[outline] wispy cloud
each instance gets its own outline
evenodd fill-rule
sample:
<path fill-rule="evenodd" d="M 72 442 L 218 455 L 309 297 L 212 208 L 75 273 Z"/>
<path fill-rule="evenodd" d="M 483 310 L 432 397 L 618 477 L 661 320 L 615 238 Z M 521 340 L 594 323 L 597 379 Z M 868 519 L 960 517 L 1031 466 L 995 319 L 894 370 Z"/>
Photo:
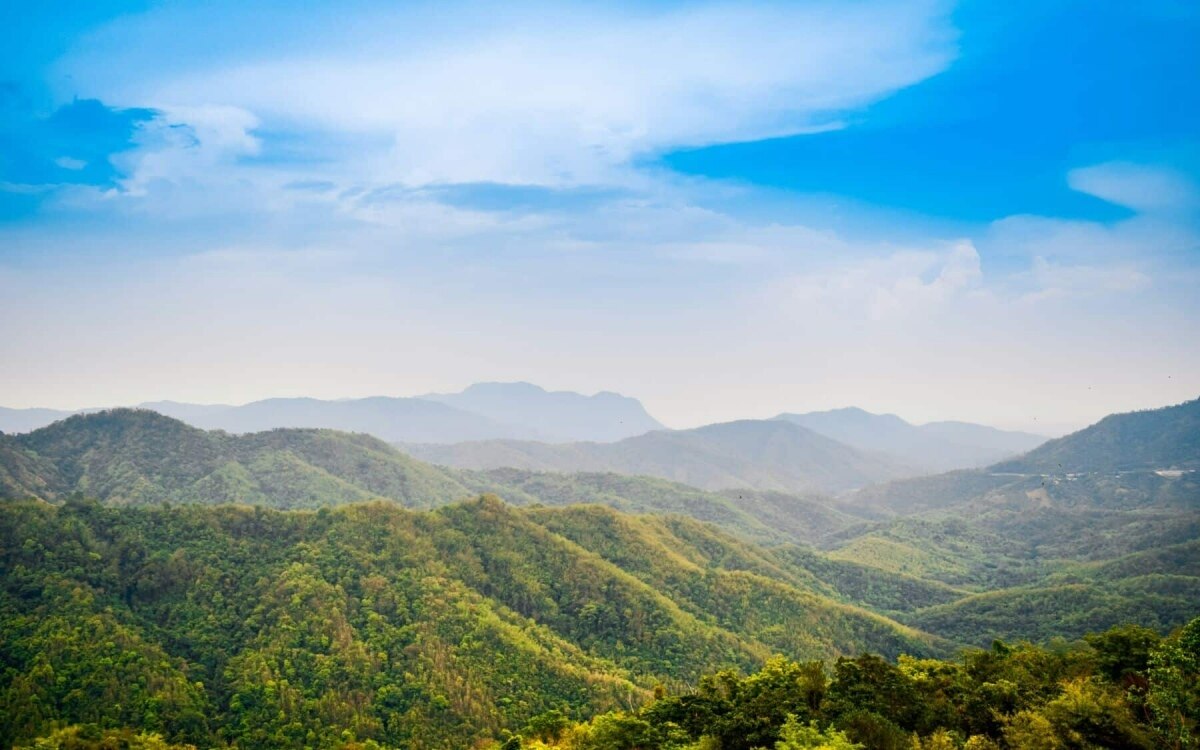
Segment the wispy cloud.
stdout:
<path fill-rule="evenodd" d="M 1068 175 L 1068 183 L 1072 189 L 1092 195 L 1109 202 L 1127 207 L 1143 213 L 1165 212 L 1200 209 L 1200 188 L 1185 175 L 1167 166 L 1114 161 L 1072 170 Z"/>
<path fill-rule="evenodd" d="M 803 315 L 862 316 L 874 321 L 888 321 L 901 324 L 912 315 L 939 314 L 959 296 L 979 287 L 982 280 L 979 254 L 969 241 L 960 241 L 940 250 L 923 251 L 901 250 L 887 255 L 868 257 L 826 269 L 793 276 L 783 281 L 777 288 L 782 294 L 784 305 Z"/>
<path fill-rule="evenodd" d="M 430 20 L 427 10 L 372 15 L 372 28 L 360 31 L 353 48 L 340 43 L 337 35 L 308 34 L 284 45 L 269 25 L 256 26 L 266 41 L 245 39 L 245 47 L 226 51 L 226 61 L 197 60 L 129 74 L 131 58 L 171 54 L 173 19 L 171 9 L 116 22 L 61 64 L 73 80 L 111 103 L 138 103 L 176 113 L 234 106 L 259 118 L 270 128 L 382 136 L 387 147 L 340 166 L 369 182 L 482 182 L 555 185 L 628 181 L 628 164 L 635 156 L 669 148 L 769 137 L 835 126 L 840 115 L 943 70 L 955 55 L 954 40 L 942 3 L 875 0 L 852 4 L 713 5 L 632 13 L 569 5 L 519 14 L 497 14 L 495 24 L 475 23 L 421 37 L 413 25 L 442 30 L 463 8 L 448 6 Z"/>

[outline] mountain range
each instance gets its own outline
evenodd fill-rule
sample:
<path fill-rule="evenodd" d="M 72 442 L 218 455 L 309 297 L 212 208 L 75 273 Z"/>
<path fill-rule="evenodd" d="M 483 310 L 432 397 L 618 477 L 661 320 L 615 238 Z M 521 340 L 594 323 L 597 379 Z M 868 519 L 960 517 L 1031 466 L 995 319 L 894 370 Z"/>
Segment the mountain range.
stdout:
<path fill-rule="evenodd" d="M 374 397 L 357 399 L 327 400 L 308 398 L 271 398 L 238 406 L 193 404 L 170 401 L 145 402 L 139 405 L 204 429 L 221 429 L 235 434 L 290 427 L 323 428 L 370 434 L 389 442 L 427 442 L 442 443 L 501 438 L 534 439 L 555 442 L 578 440 L 613 441 L 663 427 L 634 399 L 606 392 L 588 396 L 571 392 L 550 392 L 529 383 L 480 383 L 455 394 L 432 394 L 414 397 Z M 28 432 L 77 413 L 92 413 L 100 409 L 72 411 L 0 408 L 0 432 Z"/>
<path fill-rule="evenodd" d="M 921 472 L 883 455 L 862 451 L 790 422 L 775 420 L 743 420 L 686 430 L 656 431 L 612 443 L 583 442 L 557 445 L 539 442 L 502 440 L 448 444 L 403 444 L 404 452 L 433 463 L 461 468 L 480 469 L 511 467 L 541 471 L 573 472 L 592 471 L 659 477 L 711 490 L 735 488 L 789 492 L 840 492 L 897 477 L 910 476 Z"/>
<path fill-rule="evenodd" d="M 875 414 L 852 407 L 833 410 L 800 414 L 783 413 L 774 418 L 797 424 L 861 450 L 885 454 L 925 471 L 942 471 L 983 466 L 1026 452 L 1046 441 L 1045 437 L 1025 432 L 1007 431 L 967 422 L 945 421 L 914 425 L 893 414 Z"/>
<path fill-rule="evenodd" d="M 893 415 L 877 415 L 853 408 L 803 414 L 781 414 L 773 420 L 795 424 L 844 445 L 848 452 L 807 436 L 814 454 L 799 461 L 809 465 L 794 472 L 773 465 L 768 457 L 761 466 L 729 465 L 729 461 L 758 464 L 758 455 L 734 455 L 727 445 L 717 446 L 727 465 L 708 457 L 684 454 L 689 450 L 707 451 L 708 438 L 695 430 L 680 431 L 678 440 L 659 434 L 667 431 L 637 400 L 606 391 L 589 396 L 571 392 L 551 392 L 529 383 L 477 383 L 460 392 L 409 397 L 375 397 L 356 399 L 271 398 L 238 406 L 190 404 L 171 401 L 146 402 L 139 405 L 204 429 L 218 429 L 237 434 L 281 428 L 320 428 L 365 433 L 392 443 L 416 444 L 410 450 L 446 464 L 482 468 L 517 467 L 567 471 L 606 470 L 640 473 L 689 481 L 700 486 L 792 490 L 818 488 L 833 492 L 888 478 L 984 465 L 1020 454 L 1044 441 L 1038 436 L 959 422 L 941 422 L 915 426 Z M 0 409 L 0 432 L 25 433 L 76 413 L 94 413 L 99 408 L 71 412 L 48 409 Z M 751 446 L 768 443 L 779 437 L 769 425 L 751 426 L 760 419 L 736 422 Z M 829 476 L 810 482 L 814 463 L 829 463 Z M 604 448 L 582 443 L 617 443 L 637 436 L 645 439 L 617 448 Z M 644 462 L 623 454 L 644 447 L 650 452 Z M 449 451 L 424 446 L 476 443 Z M 736 429 L 712 424 L 710 433 Z M 714 466 L 700 469 L 697 460 Z M 683 450 L 678 457 L 665 454 Z"/>
<path fill-rule="evenodd" d="M 520 382 L 516 383 L 479 383 L 453 394 L 429 394 L 419 398 L 444 404 L 466 412 L 480 415 L 499 424 L 529 427 L 543 439 L 552 442 L 589 441 L 609 442 L 665 428 L 649 414 L 638 400 L 612 392 L 602 392 L 589 396 L 567 391 L 547 391 L 533 384 Z"/>

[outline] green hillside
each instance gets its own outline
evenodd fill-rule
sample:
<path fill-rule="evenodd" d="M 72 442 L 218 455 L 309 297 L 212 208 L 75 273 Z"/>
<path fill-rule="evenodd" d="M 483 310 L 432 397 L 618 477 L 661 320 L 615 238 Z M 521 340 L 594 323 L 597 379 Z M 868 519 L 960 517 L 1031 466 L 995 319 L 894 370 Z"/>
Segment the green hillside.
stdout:
<path fill-rule="evenodd" d="M 940 653 L 945 646 L 917 631 L 803 588 L 797 575 L 776 576 L 754 549 L 689 520 L 627 517 L 607 509 L 518 509 L 488 498 L 431 511 L 411 511 L 387 502 L 308 512 L 282 512 L 242 506 L 111 507 L 73 499 L 58 507 L 33 500 L 0 505 L 0 665 L 0 705 L 6 706 L 3 746 L 49 732 L 57 722 L 115 728 L 131 726 L 202 746 L 229 742 L 245 748 L 336 744 L 346 738 L 372 739 L 393 747 L 465 747 L 555 709 L 573 717 L 641 703 L 656 683 L 683 684 L 721 667 L 753 668 L 778 651 L 795 658 L 823 659 L 867 649 L 891 655 Z M 582 519 L 598 515 L 614 530 L 584 544 Z"/>
<path fill-rule="evenodd" d="M 367 436 L 324 430 L 294 429 L 238 436 L 200 430 L 150 411 L 122 409 L 72 417 L 27 434 L 7 437 L 0 445 L 4 465 L 39 467 L 36 477 L 25 471 L 23 481 L 6 482 L 3 491 L 8 497 L 35 496 L 53 500 L 80 493 L 116 504 L 145 504 L 167 502 L 214 504 L 236 502 L 283 508 L 315 507 L 387 497 L 412 507 L 426 507 L 469 497 L 473 492 L 440 470 L 409 458 L 381 441 Z"/>
<path fill-rule="evenodd" d="M 1056 474 L 1070 473 L 1173 469 L 1200 469 L 1200 398 L 1179 405 L 1152 410 L 1110 415 L 1088 428 L 1045 444 L 1021 457 L 995 465 L 993 471 Z"/>
<path fill-rule="evenodd" d="M 970 650 L 953 660 L 903 658 L 894 664 L 870 654 L 838 659 L 831 669 L 824 665 L 776 659 L 751 675 L 722 670 L 682 693 L 662 695 L 639 709 L 608 712 L 584 722 L 537 723 L 503 745 L 543 750 L 754 750 L 765 747 L 780 750 L 1045 750 L 1082 749 L 1143 750 L 1193 747 L 1200 718 L 1200 622 L 1198 618 L 1168 637 L 1131 625 L 1090 634 L 1076 643 L 1059 642 L 1049 648 L 995 641 L 985 650 Z"/>

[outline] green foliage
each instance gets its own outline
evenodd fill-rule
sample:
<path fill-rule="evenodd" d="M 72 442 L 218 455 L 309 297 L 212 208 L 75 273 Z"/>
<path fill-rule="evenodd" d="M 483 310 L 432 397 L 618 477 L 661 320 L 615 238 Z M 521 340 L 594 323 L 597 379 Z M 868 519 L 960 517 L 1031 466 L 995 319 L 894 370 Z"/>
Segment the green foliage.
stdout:
<path fill-rule="evenodd" d="M 1051 441 L 1021 457 L 993 467 L 999 471 L 1037 473 L 1058 473 L 1147 469 L 1200 468 L 1200 398 L 1175 406 L 1152 410 L 1112 415 L 1085 429 L 1062 438 Z"/>
<path fill-rule="evenodd" d="M 195 745 L 167 743 L 158 733 L 136 732 L 127 728 L 102 730 L 94 724 L 87 725 L 73 725 L 56 730 L 49 734 L 33 740 L 32 744 L 15 746 L 13 750 L 196 750 Z"/>
<path fill-rule="evenodd" d="M 723 667 L 756 668 L 776 649 L 796 658 L 830 658 L 861 648 L 936 653 L 931 640 L 884 618 L 804 590 L 805 576 L 780 566 L 771 554 L 687 519 L 624 516 L 604 507 L 521 510 L 489 497 L 432 511 L 410 511 L 388 502 L 289 512 L 242 506 L 114 507 L 74 498 L 59 506 L 33 501 L 0 504 L 0 702 L 7 720 L 0 727 L 0 747 L 30 741 L 65 725 L 94 725 L 104 731 L 131 727 L 163 736 L 165 742 L 262 748 L 372 742 L 389 747 L 460 747 L 510 731 L 554 741 L 572 720 L 645 701 L 655 685 L 682 686 Z M 748 689 L 767 695 L 821 676 L 809 665 L 775 687 L 769 670 Z"/>
<path fill-rule="evenodd" d="M 1197 747 L 1200 728 L 1200 629 L 1200 617 L 1187 625 L 1150 653 L 1148 670 L 1149 684 L 1147 703 L 1153 716 L 1155 726 L 1166 741 L 1166 747 L 1179 749 Z"/>
<path fill-rule="evenodd" d="M 915 750 L 1036 750 L 1100 749 L 1127 750 L 1192 747 L 1193 710 L 1200 692 L 1191 655 L 1200 618 L 1179 633 L 1151 649 L 1148 671 L 1134 673 L 1150 685 L 1150 692 L 1173 691 L 1162 706 L 1184 711 L 1165 723 L 1138 710 L 1139 698 L 1125 671 L 1114 681 L 1110 653 L 1083 644 L 1054 648 L 996 643 L 991 649 L 965 652 L 957 661 L 903 658 L 896 665 L 869 654 L 838 660 L 827 683 L 823 666 L 773 659 L 760 672 L 745 676 L 726 670 L 704 678 L 695 689 L 660 697 L 635 712 L 624 711 L 602 716 L 562 733 L 559 740 L 537 746 L 565 750 L 636 748 L 640 750 L 793 750 L 800 748 Z M 1107 646 L 1147 641 L 1137 629 L 1121 628 L 1088 639 Z M 1155 675 L 1159 668 L 1180 668 L 1179 675 Z"/>
<path fill-rule="evenodd" d="M 850 741 L 844 732 L 833 729 L 821 730 L 815 721 L 811 721 L 807 724 L 800 723 L 795 716 L 790 716 L 780 729 L 780 739 L 775 745 L 775 750 L 860 750 L 864 746 Z"/>
<path fill-rule="evenodd" d="M 666 480 L 610 474 L 539 474 L 521 470 L 461 471 L 421 463 L 370 437 L 323 430 L 281 430 L 238 436 L 198 430 L 150 411 L 118 410 L 68 419 L 24 436 L 0 436 L 0 497 L 38 496 L 58 503 L 79 491 L 114 505 L 243 503 L 278 508 L 319 508 L 380 498 L 413 508 L 441 507 L 481 493 L 497 493 L 515 505 L 571 507 L 584 503 L 664 517 L 661 524 L 624 523 L 598 510 L 529 516 L 667 596 L 693 624 L 752 642 L 732 664 L 778 652 L 804 658 L 833 658 L 843 651 L 876 650 L 884 654 L 946 652 L 956 644 L 984 645 L 994 638 L 1043 640 L 1055 636 L 1075 637 L 1129 620 L 1163 631 L 1187 622 L 1200 595 L 1199 478 L 1140 471 L 1052 477 L 960 472 L 865 490 L 835 511 L 829 499 L 764 491 L 707 492 Z M 504 602 L 525 616 L 562 622 L 579 612 L 588 623 L 598 652 L 621 661 L 653 650 L 650 643 L 631 644 L 600 632 L 623 627 L 624 617 L 592 590 L 587 602 L 562 610 L 546 604 L 545 591 L 526 589 L 522 599 Z M 906 502 L 922 497 L 943 512 L 866 524 L 842 511 L 851 506 L 866 514 L 894 511 L 892 493 Z M 711 448 L 761 439 L 757 425 L 738 423 L 690 436 Z M 494 563 L 487 576 L 504 576 L 503 556 L 476 548 L 472 554 Z M 834 547 L 823 552 L 793 544 L 799 539 Z M 726 535 L 676 516 L 717 524 Z M 898 628 L 895 619 L 924 632 Z"/>

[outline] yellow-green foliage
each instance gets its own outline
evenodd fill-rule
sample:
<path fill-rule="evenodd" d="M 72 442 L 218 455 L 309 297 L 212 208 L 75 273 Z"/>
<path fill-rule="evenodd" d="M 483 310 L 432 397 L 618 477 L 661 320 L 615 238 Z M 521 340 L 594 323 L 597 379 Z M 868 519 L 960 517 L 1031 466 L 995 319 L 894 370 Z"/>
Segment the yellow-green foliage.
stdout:
<path fill-rule="evenodd" d="M 672 695 L 661 695 L 637 711 L 617 711 L 542 734 L 527 730 L 524 746 L 550 750 L 815 750 L 1028 750 L 1194 748 L 1200 706 L 1200 618 L 1196 620 L 1165 641 L 1138 628 L 1119 628 L 1088 638 L 1088 644 L 1046 649 L 1022 643 L 1012 647 L 998 641 L 991 649 L 965 652 L 959 660 L 901 658 L 897 665 L 870 655 L 838 659 L 830 673 L 820 662 L 802 663 L 773 658 L 761 671 L 745 677 L 727 670 L 706 677 L 693 689 Z M 504 748 L 522 740 L 510 738 Z"/>
<path fill-rule="evenodd" d="M 329 746 L 369 740 L 388 747 L 468 747 L 554 715 L 575 719 L 644 703 L 656 685 L 683 686 L 720 667 L 756 668 L 777 650 L 796 658 L 831 658 L 865 649 L 932 654 L 940 650 L 932 640 L 895 622 L 803 589 L 804 578 L 764 552 L 690 521 L 660 517 L 628 518 L 608 509 L 523 510 L 488 497 L 427 512 L 382 502 L 291 512 L 244 506 L 111 507 L 73 498 L 59 507 L 35 501 L 0 504 L 0 702 L 7 720 L 0 726 L 0 746 L 30 742 L 66 725 L 95 726 L 100 732 L 125 728 L 160 734 L 166 742 L 251 748 Z M 588 537 L 581 533 L 592 521 L 600 531 Z"/>

